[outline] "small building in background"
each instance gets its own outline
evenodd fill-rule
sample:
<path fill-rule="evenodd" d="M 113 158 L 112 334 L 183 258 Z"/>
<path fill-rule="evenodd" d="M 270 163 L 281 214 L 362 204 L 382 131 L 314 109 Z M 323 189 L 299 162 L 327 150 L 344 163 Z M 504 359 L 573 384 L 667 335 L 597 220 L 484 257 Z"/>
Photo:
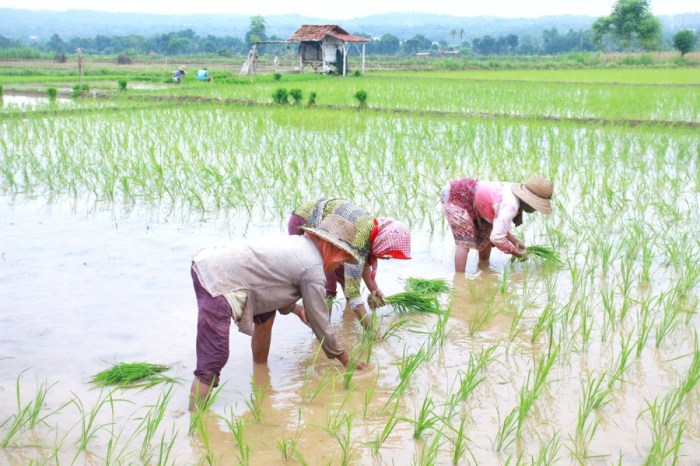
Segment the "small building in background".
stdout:
<path fill-rule="evenodd" d="M 370 42 L 371 39 L 349 34 L 343 29 L 337 25 L 303 25 L 288 38 L 290 43 L 299 43 L 298 51 L 300 63 L 300 69 L 302 73 L 305 66 L 309 65 L 317 72 L 330 73 L 335 72 L 341 75 L 347 75 L 347 56 L 350 46 L 355 45 L 360 53 L 362 74 L 365 70 L 365 43 Z M 362 44 L 361 49 L 358 44 Z"/>

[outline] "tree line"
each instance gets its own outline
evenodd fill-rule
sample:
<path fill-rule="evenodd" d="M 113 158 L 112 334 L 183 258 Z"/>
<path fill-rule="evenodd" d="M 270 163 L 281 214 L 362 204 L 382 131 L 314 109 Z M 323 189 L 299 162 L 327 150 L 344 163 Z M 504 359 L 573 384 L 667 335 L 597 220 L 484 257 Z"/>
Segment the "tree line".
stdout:
<path fill-rule="evenodd" d="M 580 51 L 648 51 L 674 47 L 683 54 L 693 49 L 698 41 L 695 31 L 685 30 L 675 33 L 671 44 L 662 44 L 662 23 L 650 12 L 648 0 L 617 0 L 609 16 L 598 18 L 591 28 L 561 32 L 556 28 L 545 29 L 540 36 L 510 34 L 499 37 L 488 35 L 463 41 L 464 29 L 454 29 L 450 30 L 451 42 L 445 40 L 435 41 L 419 34 L 403 41 L 393 34 L 384 34 L 378 39 L 362 33 L 355 34 L 372 39 L 365 47 L 365 54 L 413 56 L 417 53 L 437 53 L 451 51 L 466 55 L 549 55 Z M 262 16 L 250 17 L 250 26 L 244 37 L 206 35 L 202 37 L 190 29 L 145 37 L 140 35 L 114 36 L 99 35 L 89 38 L 73 38 L 65 40 L 55 33 L 46 43 L 29 46 L 0 35 L 0 49 L 24 50 L 28 54 L 38 51 L 60 54 L 71 53 L 80 48 L 84 53 L 101 55 L 122 54 L 129 56 L 152 54 L 173 56 L 195 54 L 214 54 L 226 57 L 247 54 L 252 43 L 258 43 L 258 53 L 280 55 L 295 52 L 289 44 L 284 44 L 284 38 L 266 34 L 266 22 Z M 358 54 L 358 50 L 351 48 L 349 53 Z"/>

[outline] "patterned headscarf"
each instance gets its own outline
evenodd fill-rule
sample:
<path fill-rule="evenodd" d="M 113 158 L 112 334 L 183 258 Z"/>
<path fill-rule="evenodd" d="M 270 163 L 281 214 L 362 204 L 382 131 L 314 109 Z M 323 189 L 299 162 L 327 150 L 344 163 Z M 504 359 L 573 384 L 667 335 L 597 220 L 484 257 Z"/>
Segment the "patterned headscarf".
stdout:
<path fill-rule="evenodd" d="M 378 217 L 374 219 L 375 226 L 370 235 L 371 251 L 369 261 L 373 280 L 375 278 L 377 269 L 377 258 L 386 259 L 392 258 L 397 259 L 411 259 L 411 242 L 410 231 L 403 222 L 389 218 Z"/>

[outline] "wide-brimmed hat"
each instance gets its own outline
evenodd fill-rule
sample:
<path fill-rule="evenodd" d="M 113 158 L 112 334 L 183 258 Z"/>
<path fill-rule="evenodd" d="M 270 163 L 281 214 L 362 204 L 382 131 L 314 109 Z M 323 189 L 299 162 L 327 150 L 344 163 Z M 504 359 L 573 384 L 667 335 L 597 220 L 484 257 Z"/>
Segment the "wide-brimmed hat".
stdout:
<path fill-rule="evenodd" d="M 318 227 L 301 227 L 302 229 L 311 233 L 329 242 L 335 246 L 350 254 L 351 259 L 346 262 L 353 264 L 359 264 L 360 258 L 352 245 L 355 234 L 355 227 L 350 221 L 336 214 L 328 214 L 322 221 Z"/>
<path fill-rule="evenodd" d="M 529 178 L 525 183 L 512 185 L 512 192 L 520 199 L 529 205 L 534 209 L 544 214 L 551 214 L 552 210 L 550 199 L 553 193 L 553 186 L 551 182 L 539 176 L 535 175 Z"/>

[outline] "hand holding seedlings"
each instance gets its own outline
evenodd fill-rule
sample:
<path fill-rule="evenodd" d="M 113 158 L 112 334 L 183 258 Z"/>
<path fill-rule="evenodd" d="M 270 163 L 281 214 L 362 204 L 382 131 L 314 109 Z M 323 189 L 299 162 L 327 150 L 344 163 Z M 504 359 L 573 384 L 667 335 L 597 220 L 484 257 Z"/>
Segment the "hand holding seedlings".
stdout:
<path fill-rule="evenodd" d="M 368 303 L 370 308 L 374 310 L 385 305 L 386 303 L 386 298 L 383 292 L 378 289 L 373 290 L 368 298 Z"/>

